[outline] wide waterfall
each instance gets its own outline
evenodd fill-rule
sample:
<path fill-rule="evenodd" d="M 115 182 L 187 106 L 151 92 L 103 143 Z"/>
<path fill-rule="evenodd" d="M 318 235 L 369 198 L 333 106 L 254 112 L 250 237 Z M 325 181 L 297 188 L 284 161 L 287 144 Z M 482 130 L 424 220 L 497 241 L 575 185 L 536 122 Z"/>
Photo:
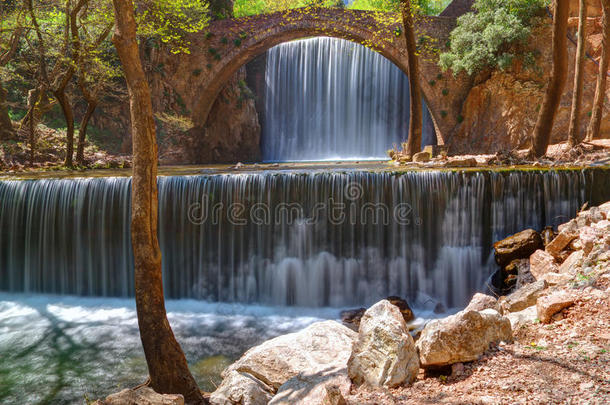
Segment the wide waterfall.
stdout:
<path fill-rule="evenodd" d="M 361 45 L 349 41 L 331 38 L 314 38 L 282 44 L 273 48 L 268 52 L 266 73 L 265 116 L 262 140 L 262 154 L 265 161 L 353 159 L 387 158 L 386 151 L 394 145 L 399 145 L 407 139 L 409 119 L 409 89 L 407 76 L 397 67 L 381 55 Z M 427 108 L 424 108 L 424 144 L 436 144 L 434 127 Z"/>
<path fill-rule="evenodd" d="M 545 225 L 556 225 L 573 216 L 584 202 L 597 203 L 610 197 L 608 170 L 568 171 L 486 172 L 413 172 L 403 173 L 352 171 L 339 172 L 307 171 L 204 175 L 159 178 L 159 234 L 163 255 L 165 291 L 170 298 L 194 298 L 212 301 L 304 306 L 336 306 L 365 305 L 390 294 L 410 297 L 431 296 L 450 306 L 464 305 L 474 291 L 483 288 L 486 279 L 494 269 L 491 245 L 494 241 L 530 226 L 539 230 Z M 130 178 L 94 178 L 65 180 L 0 181 L 0 291 L 129 297 L 134 292 L 129 228 Z"/>

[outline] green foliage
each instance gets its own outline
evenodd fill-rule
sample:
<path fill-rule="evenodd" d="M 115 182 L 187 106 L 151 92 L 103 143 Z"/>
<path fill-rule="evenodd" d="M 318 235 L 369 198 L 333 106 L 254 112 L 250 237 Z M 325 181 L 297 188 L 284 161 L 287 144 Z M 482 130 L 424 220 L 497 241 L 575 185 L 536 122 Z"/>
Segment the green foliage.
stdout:
<path fill-rule="evenodd" d="M 189 43 L 185 38 L 186 34 L 198 32 L 204 30 L 207 26 L 209 22 L 209 15 L 207 2 L 203 0 L 149 0 L 136 4 L 139 35 L 146 37 L 154 37 L 159 39 L 163 43 L 168 45 L 172 53 L 189 53 Z"/>
<path fill-rule="evenodd" d="M 396 12 L 400 12 L 400 0 L 354 0 L 347 8 L 353 9 L 368 10 L 375 11 Z M 444 10 L 451 0 L 412 0 L 411 7 L 416 10 L 419 14 L 428 15 L 437 15 Z"/>
<path fill-rule="evenodd" d="M 343 0 L 236 0 L 234 3 L 234 13 L 235 17 L 240 17 L 274 12 L 284 10 L 309 6 L 328 7 L 343 7 Z"/>
<path fill-rule="evenodd" d="M 511 52 L 510 46 L 516 43 L 524 44 L 531 32 L 531 23 L 533 18 L 543 13 L 547 0 L 476 0 L 473 6 L 477 13 L 472 12 L 459 17 L 457 27 L 451 32 L 450 50 L 440 55 L 440 66 L 444 69 L 452 69 L 454 73 L 465 71 L 471 75 L 485 68 L 498 68 L 505 69 L 511 65 L 513 59 L 516 55 Z"/>

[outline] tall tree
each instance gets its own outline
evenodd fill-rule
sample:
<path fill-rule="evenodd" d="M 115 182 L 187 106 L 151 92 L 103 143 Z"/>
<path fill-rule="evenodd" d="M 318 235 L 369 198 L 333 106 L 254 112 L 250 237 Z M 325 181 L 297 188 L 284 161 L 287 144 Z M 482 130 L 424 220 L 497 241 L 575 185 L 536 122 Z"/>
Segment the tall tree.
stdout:
<path fill-rule="evenodd" d="M 137 312 L 141 338 L 149 371 L 151 388 L 160 393 L 178 393 L 184 395 L 186 402 L 190 404 L 205 403 L 202 395 L 188 368 L 184 354 L 173 333 L 167 318 L 164 300 L 162 280 L 161 254 L 157 237 L 158 207 L 157 184 L 157 148 L 150 90 L 141 62 L 136 35 L 136 22 L 132 0 L 113 0 L 116 22 L 113 38 L 123 69 L 128 87 L 132 127 L 133 151 L 132 210 L 132 242 L 135 264 L 135 291 Z"/>
<path fill-rule="evenodd" d="M 556 114 L 567 78 L 568 68 L 567 37 L 567 26 L 569 11 L 569 0 L 555 0 L 553 23 L 552 46 L 552 70 L 532 138 L 532 144 L 529 154 L 534 157 L 540 157 L 545 155 L 549 144 L 552 130 Z"/>
<path fill-rule="evenodd" d="M 9 115 L 7 103 L 7 92 L 2 85 L 0 80 L 0 140 L 5 140 L 13 137 L 14 131 L 11 119 Z M 14 27 L 7 43 L 6 44 L 6 50 L 4 47 L 0 47 L 0 68 L 6 66 L 13 57 L 17 50 L 19 42 L 23 33 L 24 29 L 19 21 L 15 27 Z M 0 4 L 0 18 L 4 19 L 6 15 Z"/>
<path fill-rule="evenodd" d="M 580 138 L 579 130 L 580 124 L 580 111 L 582 103 L 583 82 L 584 78 L 585 47 L 585 43 L 587 12 L 587 4 L 586 0 L 579 0 L 579 21 L 578 28 L 577 47 L 575 63 L 575 71 L 571 112 L 570 122 L 568 134 L 568 146 L 573 147 L 580 142 Z"/>
<path fill-rule="evenodd" d="M 405 33 L 409 72 L 408 73 L 410 96 L 410 106 L 409 129 L 407 144 L 406 153 L 411 156 L 421 151 L 422 131 L 422 100 L 421 89 L 419 83 L 419 69 L 417 53 L 417 46 L 415 38 L 413 19 L 413 13 L 410 0 L 401 0 L 402 16 Z"/>
<path fill-rule="evenodd" d="M 602 50 L 597 79 L 596 88 L 591 119 L 587 131 L 586 140 L 590 141 L 599 137 L 600 130 L 603 113 L 604 99 L 605 101 L 606 86 L 610 56 L 610 0 L 602 0 L 602 6 L 603 18 L 602 23 L 603 27 L 602 42 Z"/>

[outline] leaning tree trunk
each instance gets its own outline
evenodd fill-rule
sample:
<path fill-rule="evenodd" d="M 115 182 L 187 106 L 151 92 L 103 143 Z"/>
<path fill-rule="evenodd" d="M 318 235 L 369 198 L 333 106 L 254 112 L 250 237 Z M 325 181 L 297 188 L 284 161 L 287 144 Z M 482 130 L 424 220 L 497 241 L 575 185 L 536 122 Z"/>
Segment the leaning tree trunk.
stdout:
<path fill-rule="evenodd" d="M 410 95 L 410 105 L 409 128 L 406 153 L 411 156 L 421 151 L 422 133 L 422 102 L 421 89 L 419 83 L 419 70 L 417 52 L 417 48 L 414 31 L 413 17 L 410 0 L 401 0 L 403 23 L 405 31 L 406 45 L 408 57 L 408 66 L 409 70 L 408 74 Z"/>
<path fill-rule="evenodd" d="M 76 162 L 80 166 L 84 165 L 84 149 L 85 145 L 88 126 L 89 121 L 95 110 L 97 105 L 95 102 L 89 102 L 87 106 L 87 110 L 83 116 L 80 124 L 78 141 L 77 145 Z"/>
<path fill-rule="evenodd" d="M 544 98 L 533 133 L 532 142 L 530 153 L 533 157 L 540 157 L 545 155 L 548 147 L 555 118 L 567 77 L 568 69 L 567 36 L 567 26 L 569 11 L 569 0 L 556 0 L 553 21 L 552 48 L 552 56 L 553 62 L 551 74 Z"/>
<path fill-rule="evenodd" d="M 603 19 L 602 52 L 600 61 L 592 113 L 591 119 L 588 126 L 586 140 L 590 141 L 594 139 L 599 138 L 606 90 L 606 85 L 610 56 L 610 0 L 602 0 Z"/>
<path fill-rule="evenodd" d="M 61 88 L 53 92 L 54 95 L 60 105 L 66 124 L 66 155 L 64 165 L 69 168 L 73 167 L 74 143 L 74 115 L 71 103 L 65 92 L 65 88 Z"/>
<path fill-rule="evenodd" d="M 580 111 L 582 103 L 582 97 L 584 76 L 585 48 L 584 42 L 586 33 L 587 7 L 587 0 L 579 0 L 579 19 L 578 30 L 577 47 L 575 63 L 575 71 L 572 103 L 569 130 L 568 133 L 568 143 L 569 147 L 573 147 L 580 142 L 580 136 L 579 132 L 580 122 Z"/>
<path fill-rule="evenodd" d="M 133 150 L 132 211 L 132 242 L 135 264 L 135 291 L 137 314 L 141 338 L 149 371 L 151 388 L 160 393 L 176 393 L 184 395 L 186 402 L 190 404 L 197 404 L 205 402 L 199 389 L 188 368 L 184 354 L 173 333 L 167 318 L 164 300 L 160 249 L 157 236 L 158 208 L 157 183 L 157 148 L 150 90 L 141 63 L 136 36 L 136 25 L 132 0 L 113 0 L 116 22 L 116 26 L 113 38 L 123 69 L 128 87 L 132 127 Z"/>

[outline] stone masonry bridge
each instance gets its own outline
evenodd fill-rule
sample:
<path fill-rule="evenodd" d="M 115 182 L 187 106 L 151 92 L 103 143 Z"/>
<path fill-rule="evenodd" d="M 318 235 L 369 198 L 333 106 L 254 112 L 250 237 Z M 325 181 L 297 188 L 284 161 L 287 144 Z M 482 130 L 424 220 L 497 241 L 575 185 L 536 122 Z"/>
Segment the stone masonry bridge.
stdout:
<path fill-rule="evenodd" d="M 364 45 L 378 52 L 391 61 L 408 75 L 407 55 L 401 21 L 398 14 L 334 8 L 313 8 L 309 7 L 236 19 L 228 19 L 212 22 L 207 33 L 192 34 L 189 38 L 191 54 L 173 55 L 165 60 L 163 80 L 170 89 L 179 95 L 190 114 L 196 129 L 204 126 L 213 104 L 221 91 L 232 76 L 245 64 L 272 47 L 285 42 L 311 37 L 324 36 L 345 39 Z M 437 65 L 438 55 L 445 48 L 451 31 L 455 24 L 455 17 L 420 17 L 416 22 L 416 36 L 420 49 L 421 85 L 425 99 L 435 123 L 441 143 L 448 138 L 458 124 L 462 104 L 471 86 L 469 79 L 461 76 L 455 78 L 449 73 L 442 73 Z"/>

